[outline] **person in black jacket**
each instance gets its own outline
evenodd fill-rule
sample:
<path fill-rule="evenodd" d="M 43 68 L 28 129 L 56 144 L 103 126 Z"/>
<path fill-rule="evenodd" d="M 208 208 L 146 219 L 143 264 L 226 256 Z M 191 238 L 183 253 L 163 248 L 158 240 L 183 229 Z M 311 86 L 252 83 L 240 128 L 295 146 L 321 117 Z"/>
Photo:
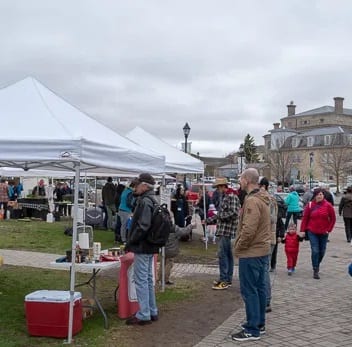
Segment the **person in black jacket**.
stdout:
<path fill-rule="evenodd" d="M 175 197 L 174 195 L 175 204 L 173 204 L 173 211 L 175 219 L 175 224 L 179 226 L 180 227 L 184 227 L 185 225 L 185 219 L 189 214 L 189 209 L 188 204 L 183 187 L 179 185 L 176 190 Z"/>
<path fill-rule="evenodd" d="M 134 277 L 137 297 L 139 305 L 139 309 L 136 314 L 126 321 L 126 325 L 144 325 L 149 324 L 153 321 L 158 320 L 158 311 L 156 303 L 155 293 L 153 283 L 153 264 L 154 254 L 159 253 L 159 247 L 149 243 L 146 239 L 152 225 L 152 219 L 154 208 L 155 195 L 154 190 L 155 180 L 149 173 L 141 173 L 135 183 L 135 189 L 134 194 L 137 198 L 132 220 L 132 224 L 127 237 L 126 251 L 130 251 L 134 253 Z"/>

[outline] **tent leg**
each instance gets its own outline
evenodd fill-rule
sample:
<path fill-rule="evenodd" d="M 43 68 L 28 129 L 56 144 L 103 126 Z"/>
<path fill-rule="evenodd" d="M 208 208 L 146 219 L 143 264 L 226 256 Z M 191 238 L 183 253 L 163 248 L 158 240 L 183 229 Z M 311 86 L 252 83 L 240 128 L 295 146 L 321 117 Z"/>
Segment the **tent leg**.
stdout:
<path fill-rule="evenodd" d="M 69 314 L 68 335 L 67 344 L 72 344 L 73 320 L 74 293 L 75 291 L 75 270 L 76 248 L 77 233 L 78 211 L 78 202 L 79 188 L 80 170 L 80 166 L 78 162 L 75 167 L 75 182 L 74 197 L 73 222 L 72 245 L 71 267 L 70 278 L 70 297 Z"/>

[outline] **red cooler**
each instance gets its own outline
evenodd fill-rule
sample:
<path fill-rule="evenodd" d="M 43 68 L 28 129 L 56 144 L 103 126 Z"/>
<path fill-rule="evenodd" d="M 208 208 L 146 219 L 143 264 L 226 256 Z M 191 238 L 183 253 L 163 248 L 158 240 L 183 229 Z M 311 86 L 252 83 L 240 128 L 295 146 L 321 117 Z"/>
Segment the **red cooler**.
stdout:
<path fill-rule="evenodd" d="M 28 334 L 35 336 L 39 336 L 63 338 L 68 337 L 69 308 L 70 302 L 70 291 L 42 290 L 38 290 L 25 296 L 25 306 Z M 82 328 L 82 315 L 81 292 L 74 292 L 73 323 L 72 335 L 77 334 Z"/>

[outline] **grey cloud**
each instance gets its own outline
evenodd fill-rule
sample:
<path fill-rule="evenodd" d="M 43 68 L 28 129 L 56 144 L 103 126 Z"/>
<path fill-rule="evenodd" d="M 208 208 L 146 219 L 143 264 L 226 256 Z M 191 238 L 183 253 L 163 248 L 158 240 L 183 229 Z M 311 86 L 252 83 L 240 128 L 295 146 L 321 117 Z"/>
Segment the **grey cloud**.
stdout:
<path fill-rule="evenodd" d="M 0 87 L 30 75 L 35 77 L 74 105 L 123 134 L 139 125 L 173 145 L 179 145 L 183 140 L 182 127 L 187 120 L 191 126 L 192 150 L 203 155 L 223 155 L 237 148 L 247 133 L 253 135 L 257 144 L 263 144 L 262 136 L 272 127 L 272 123 L 286 115 L 286 105 L 293 99 L 297 105 L 297 112 L 327 104 L 332 105 L 334 96 L 344 96 L 346 106 L 352 85 L 348 73 L 351 66 L 351 52 L 348 43 L 351 35 L 350 16 L 352 5 L 349 1 L 265 1 L 255 0 L 245 2 L 226 0 L 137 1 L 62 0 L 58 1 L 34 0 L 30 2 L 7 0 L 0 2 L 0 30 L 6 34 L 1 36 Z"/>

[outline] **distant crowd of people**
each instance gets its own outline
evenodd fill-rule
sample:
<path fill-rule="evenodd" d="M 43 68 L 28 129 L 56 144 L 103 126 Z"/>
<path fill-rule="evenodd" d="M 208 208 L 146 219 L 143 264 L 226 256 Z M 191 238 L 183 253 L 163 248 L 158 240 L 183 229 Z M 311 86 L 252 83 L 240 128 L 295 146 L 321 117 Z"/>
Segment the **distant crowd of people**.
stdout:
<path fill-rule="evenodd" d="M 235 341 L 258 340 L 265 332 L 266 314 L 272 311 L 271 300 L 270 272 L 276 272 L 278 244 L 284 244 L 288 277 L 296 273 L 300 245 L 305 239 L 309 241 L 311 254 L 312 277 L 319 281 L 321 267 L 327 248 L 328 236 L 333 230 L 336 220 L 332 197 L 327 190 L 317 188 L 312 191 L 307 190 L 303 196 L 304 205 L 300 203 L 301 199 L 293 187 L 289 188 L 289 193 L 282 202 L 269 193 L 269 181 L 264 177 L 260 178 L 256 168 L 245 169 L 240 178 L 240 190 L 235 190 L 230 187 L 226 178 L 217 178 L 214 183 L 215 190 L 212 196 L 199 192 L 197 201 L 193 204 L 196 208 L 202 223 L 205 241 L 216 243 L 218 247 L 219 278 L 212 284 L 212 290 L 226 290 L 232 285 L 234 265 L 234 257 L 238 258 L 240 290 L 245 305 L 246 319 L 238 332 L 230 336 Z M 149 246 L 141 239 L 137 246 L 129 243 L 130 235 L 148 230 L 151 214 L 147 196 L 153 193 L 153 179 L 149 175 L 134 182 L 133 193 L 135 200 L 133 211 L 132 225 L 127 236 L 127 248 L 137 253 L 137 269 L 135 278 L 140 309 L 135 315 L 125 322 L 129 325 L 146 325 L 158 320 L 158 311 L 154 295 L 150 290 L 151 260 L 150 254 L 160 251 Z M 184 232 L 189 235 L 193 225 L 187 225 L 187 217 L 190 213 L 186 193 L 180 184 L 172 198 L 171 208 L 175 221 L 173 239 L 178 240 Z M 352 189 L 350 187 L 339 203 L 339 213 L 344 218 L 347 242 L 351 242 L 352 232 Z M 171 285 L 170 272 L 173 256 L 178 253 L 178 244 L 176 241 L 170 249 L 166 272 L 166 282 Z M 298 228 L 298 219 L 302 220 Z"/>

